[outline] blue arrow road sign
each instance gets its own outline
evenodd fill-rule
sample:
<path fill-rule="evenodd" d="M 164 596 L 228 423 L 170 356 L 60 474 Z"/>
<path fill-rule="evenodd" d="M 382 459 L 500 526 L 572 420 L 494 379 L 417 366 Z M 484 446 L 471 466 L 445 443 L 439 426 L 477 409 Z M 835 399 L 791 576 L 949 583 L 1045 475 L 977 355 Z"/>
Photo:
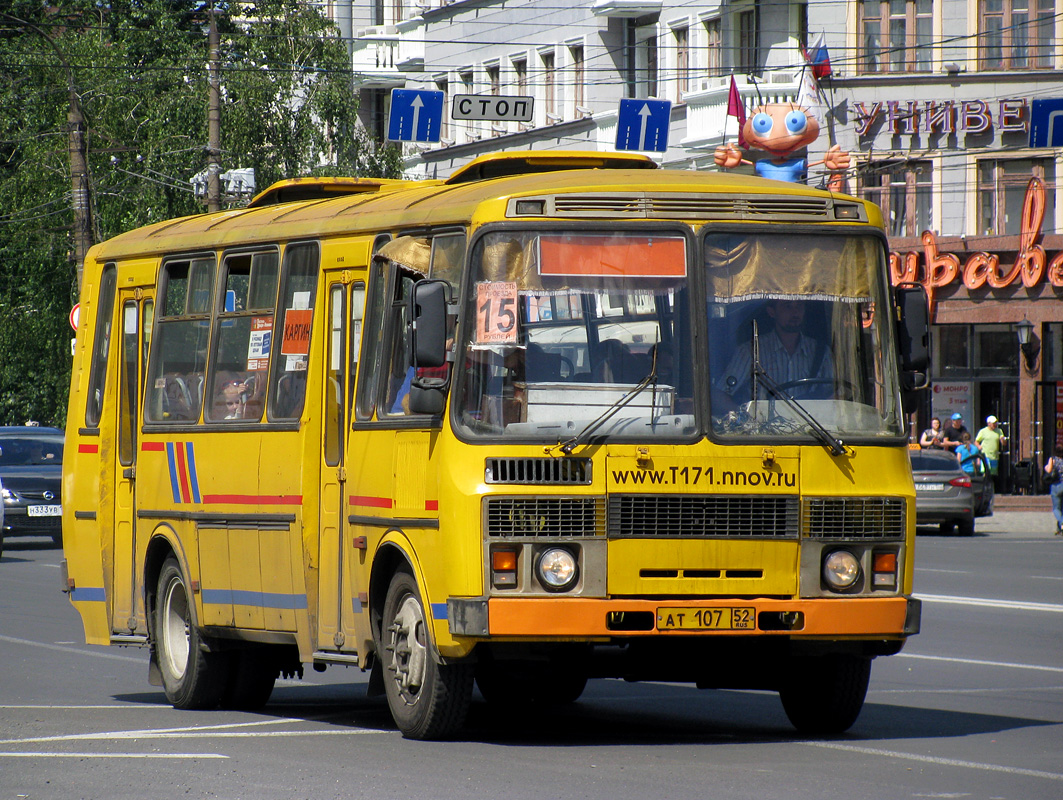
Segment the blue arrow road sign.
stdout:
<path fill-rule="evenodd" d="M 422 90 L 392 89 L 387 140 L 395 141 L 439 142 L 444 101 L 443 92 L 434 90 Z"/>
<path fill-rule="evenodd" d="M 1036 99 L 1032 101 L 1029 144 L 1032 147 L 1063 147 L 1063 98 L 1048 98 L 1046 99 Z"/>
<path fill-rule="evenodd" d="M 667 147 L 671 102 L 664 100 L 650 100 L 626 98 L 620 100 L 616 145 L 617 150 L 645 151 L 664 152 Z"/>

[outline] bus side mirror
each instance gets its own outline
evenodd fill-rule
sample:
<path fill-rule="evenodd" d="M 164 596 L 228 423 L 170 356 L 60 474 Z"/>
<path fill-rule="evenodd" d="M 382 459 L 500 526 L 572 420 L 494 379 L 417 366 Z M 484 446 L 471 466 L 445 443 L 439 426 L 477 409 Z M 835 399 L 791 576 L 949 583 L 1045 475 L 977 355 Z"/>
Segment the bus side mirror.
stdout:
<path fill-rule="evenodd" d="M 450 285 L 443 281 L 426 281 L 415 283 L 410 299 L 409 322 L 410 351 L 412 360 L 412 366 L 416 368 L 437 368 L 446 365 L 447 313 L 447 290 Z"/>
<path fill-rule="evenodd" d="M 919 392 L 929 387 L 928 375 L 930 364 L 930 337 L 928 303 L 927 295 L 924 286 L 912 284 L 895 288 L 895 299 L 898 317 L 898 355 L 901 374 L 902 404 L 905 413 L 910 414 L 918 409 Z"/>

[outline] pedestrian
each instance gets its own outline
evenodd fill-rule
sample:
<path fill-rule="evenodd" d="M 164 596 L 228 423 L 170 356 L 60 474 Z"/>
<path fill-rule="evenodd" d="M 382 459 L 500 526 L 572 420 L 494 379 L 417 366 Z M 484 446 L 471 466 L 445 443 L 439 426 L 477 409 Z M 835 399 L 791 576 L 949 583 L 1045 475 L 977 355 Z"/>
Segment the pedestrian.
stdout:
<path fill-rule="evenodd" d="M 942 443 L 944 448 L 954 452 L 961 443 L 963 433 L 970 433 L 963 424 L 963 415 L 957 412 L 952 414 L 949 427 L 945 429 L 942 439 Z"/>
<path fill-rule="evenodd" d="M 1057 444 L 1054 449 L 1054 455 L 1047 460 L 1044 468 L 1045 482 L 1049 487 L 1053 514 L 1056 521 L 1056 535 L 1063 535 L 1063 444 Z"/>
<path fill-rule="evenodd" d="M 973 444 L 969 433 L 964 432 L 961 437 L 961 443 L 956 449 L 956 455 L 962 470 L 969 474 L 976 474 L 977 464 L 975 457 L 979 452 L 977 445 Z"/>
<path fill-rule="evenodd" d="M 998 477 L 998 469 L 1000 454 L 1007 442 L 1006 438 L 999 428 L 997 417 L 990 414 L 986 419 L 986 427 L 979 430 L 975 438 L 975 442 L 982 451 L 988 461 L 990 473 L 993 477 L 994 486 L 999 492 Z"/>
<path fill-rule="evenodd" d="M 940 418 L 935 416 L 931 420 L 931 424 L 930 428 L 924 430 L 921 435 L 919 441 L 921 448 L 926 449 L 945 449 L 942 443 L 944 433 L 941 427 L 941 422 Z"/>

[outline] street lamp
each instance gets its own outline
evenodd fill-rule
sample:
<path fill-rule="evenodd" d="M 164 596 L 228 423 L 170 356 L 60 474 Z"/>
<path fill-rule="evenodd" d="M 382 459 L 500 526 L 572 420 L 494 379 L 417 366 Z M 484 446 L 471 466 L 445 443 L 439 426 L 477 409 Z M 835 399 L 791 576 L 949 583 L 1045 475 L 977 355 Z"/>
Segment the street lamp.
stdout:
<path fill-rule="evenodd" d="M 1033 372 L 1041 347 L 1040 339 L 1034 334 L 1034 325 L 1024 316 L 1023 320 L 1015 325 L 1020 348 L 1028 371 Z"/>

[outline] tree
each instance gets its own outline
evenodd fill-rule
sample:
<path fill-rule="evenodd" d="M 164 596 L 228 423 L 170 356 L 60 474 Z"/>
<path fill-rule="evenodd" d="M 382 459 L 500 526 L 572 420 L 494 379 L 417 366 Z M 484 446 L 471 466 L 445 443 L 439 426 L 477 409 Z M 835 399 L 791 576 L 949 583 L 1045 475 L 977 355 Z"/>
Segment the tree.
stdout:
<path fill-rule="evenodd" d="M 59 0 L 46 6 L 35 0 L 11 0 L 0 14 L 0 423 L 17 424 L 29 419 L 63 424 L 69 380 L 71 335 L 65 317 L 76 298 L 67 125 L 71 84 L 84 115 L 95 241 L 154 221 L 203 212 L 188 183 L 206 165 L 207 3 L 190 0 Z M 259 189 L 278 179 L 316 174 L 399 175 L 399 157 L 394 148 L 373 144 L 357 124 L 357 105 L 347 52 L 335 29 L 315 6 L 291 0 L 215 1 L 222 37 L 222 169 L 254 167 Z"/>

